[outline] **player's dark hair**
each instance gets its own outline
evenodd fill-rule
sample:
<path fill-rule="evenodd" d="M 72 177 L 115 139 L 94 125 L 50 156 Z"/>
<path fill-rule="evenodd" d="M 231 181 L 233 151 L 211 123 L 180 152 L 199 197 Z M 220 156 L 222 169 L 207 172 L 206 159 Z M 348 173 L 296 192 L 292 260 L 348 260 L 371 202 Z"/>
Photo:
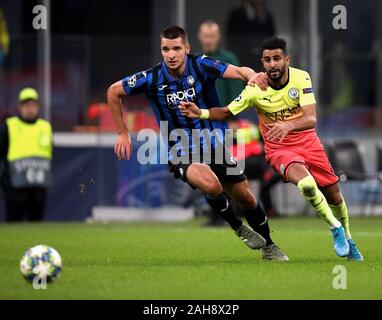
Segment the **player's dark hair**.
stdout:
<path fill-rule="evenodd" d="M 262 45 L 261 53 L 263 53 L 264 50 L 271 50 L 280 49 L 282 50 L 284 54 L 287 54 L 287 47 L 286 49 L 287 44 L 285 40 L 285 39 L 280 38 L 276 37 L 272 37 L 265 40 Z"/>
<path fill-rule="evenodd" d="M 182 39 L 186 45 L 188 42 L 188 37 L 187 33 L 184 29 L 179 26 L 169 26 L 162 30 L 160 36 L 160 41 L 162 38 L 171 39 L 182 38 Z"/>

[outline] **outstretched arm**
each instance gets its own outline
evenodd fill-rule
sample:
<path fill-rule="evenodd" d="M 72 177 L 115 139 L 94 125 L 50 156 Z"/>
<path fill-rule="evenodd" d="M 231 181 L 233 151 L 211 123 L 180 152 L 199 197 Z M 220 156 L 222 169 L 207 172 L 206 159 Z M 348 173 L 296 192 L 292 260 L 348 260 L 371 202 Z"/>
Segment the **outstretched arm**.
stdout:
<path fill-rule="evenodd" d="M 289 132 L 306 130 L 315 128 L 316 122 L 316 107 L 315 103 L 310 105 L 302 106 L 303 115 L 297 119 L 285 122 L 276 122 L 266 125 L 269 129 L 266 135 L 270 141 L 274 141 L 278 139 L 281 143 Z"/>
<path fill-rule="evenodd" d="M 256 73 L 255 71 L 250 68 L 246 67 L 238 67 L 231 64 L 229 64 L 226 70 L 223 75 L 223 78 L 236 79 L 241 80 L 251 86 L 258 85 L 262 90 L 266 90 L 268 86 L 268 76 L 263 72 Z"/>
<path fill-rule="evenodd" d="M 127 96 L 122 84 L 122 81 L 118 81 L 109 87 L 107 93 L 107 98 L 109 107 L 110 107 L 114 122 L 116 126 L 118 135 L 115 145 L 114 151 L 120 160 L 123 159 L 129 160 L 131 156 L 132 150 L 132 146 L 130 137 L 128 133 L 128 130 L 123 120 L 123 115 L 120 100 L 122 96 Z"/>
<path fill-rule="evenodd" d="M 180 101 L 179 109 L 184 116 L 191 118 L 196 118 L 213 120 L 220 121 L 225 121 L 233 117 L 233 115 L 228 107 L 219 107 L 207 109 L 200 109 L 195 103 L 186 101 Z"/>

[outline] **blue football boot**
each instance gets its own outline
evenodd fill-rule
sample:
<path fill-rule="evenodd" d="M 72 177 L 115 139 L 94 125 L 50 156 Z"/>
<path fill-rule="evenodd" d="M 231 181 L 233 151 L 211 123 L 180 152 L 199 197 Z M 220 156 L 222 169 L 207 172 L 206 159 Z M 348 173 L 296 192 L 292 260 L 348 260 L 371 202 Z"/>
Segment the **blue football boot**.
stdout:
<path fill-rule="evenodd" d="M 348 242 L 346 239 L 344 228 L 342 226 L 335 228 L 331 229 L 332 235 L 333 233 L 334 247 L 336 255 L 341 257 L 345 257 L 349 255 L 350 247 Z"/>
<path fill-rule="evenodd" d="M 358 261 L 362 262 L 363 261 L 363 257 L 359 250 L 358 249 L 355 243 L 352 239 L 349 239 L 348 242 L 350 248 L 349 253 L 347 257 L 348 260 L 354 261 Z"/>

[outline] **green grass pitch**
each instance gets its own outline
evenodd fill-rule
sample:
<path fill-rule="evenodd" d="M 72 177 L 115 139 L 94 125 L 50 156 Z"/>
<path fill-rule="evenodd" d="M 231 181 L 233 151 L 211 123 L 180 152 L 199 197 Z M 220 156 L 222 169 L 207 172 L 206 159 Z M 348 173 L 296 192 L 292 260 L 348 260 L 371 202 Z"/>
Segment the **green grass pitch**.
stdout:
<path fill-rule="evenodd" d="M 353 236 L 365 258 L 365 263 L 355 263 L 335 256 L 330 232 L 324 222 L 317 218 L 289 218 L 270 219 L 273 238 L 289 256 L 291 262 L 283 263 L 263 261 L 259 251 L 250 250 L 227 228 L 213 228 L 201 227 L 202 220 L 182 223 L 157 223 L 109 224 L 61 223 L 0 225 L 0 299 L 382 299 L 382 217 L 351 218 Z M 58 280 L 48 286 L 47 290 L 36 290 L 23 279 L 19 271 L 19 260 L 27 248 L 39 244 L 47 244 L 57 249 L 63 258 L 63 271 Z M 347 289 L 337 290 L 332 287 L 334 276 L 333 269 L 336 265 L 344 265 L 347 271 Z"/>

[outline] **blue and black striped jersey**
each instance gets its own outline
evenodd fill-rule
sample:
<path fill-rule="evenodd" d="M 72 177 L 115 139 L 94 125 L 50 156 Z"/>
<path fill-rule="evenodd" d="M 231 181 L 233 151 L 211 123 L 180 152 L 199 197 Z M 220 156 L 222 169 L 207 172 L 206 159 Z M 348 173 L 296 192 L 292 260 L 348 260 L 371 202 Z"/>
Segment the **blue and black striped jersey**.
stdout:
<path fill-rule="evenodd" d="M 187 153 L 192 154 L 202 148 L 202 152 L 208 151 L 209 145 L 214 149 L 217 141 L 223 142 L 225 130 L 227 126 L 226 122 L 208 120 L 192 119 L 183 116 L 178 108 L 180 101 L 185 100 L 194 102 L 202 109 L 221 106 L 215 86 L 215 80 L 222 77 L 228 65 L 227 64 L 204 55 L 193 56 L 189 54 L 186 59 L 186 64 L 183 76 L 178 79 L 174 79 L 169 72 L 164 62 L 161 63 L 147 70 L 136 73 L 123 79 L 122 83 L 127 95 L 133 95 L 142 93 L 146 95 L 149 101 L 157 120 L 158 124 L 162 121 L 168 121 L 168 133 L 162 132 L 162 134 L 167 134 L 169 150 L 175 143 L 178 147 L 179 135 L 177 141 L 172 141 L 171 132 L 176 129 L 177 133 L 181 132 L 190 142 L 186 145 L 180 145 L 177 151 L 178 156 L 183 155 Z M 203 132 L 203 137 L 196 143 L 200 143 L 199 148 L 192 137 L 192 129 Z M 222 133 L 211 138 L 213 130 Z M 168 155 L 170 160 L 172 157 L 169 151 Z M 204 143 L 207 138 L 209 143 Z"/>

